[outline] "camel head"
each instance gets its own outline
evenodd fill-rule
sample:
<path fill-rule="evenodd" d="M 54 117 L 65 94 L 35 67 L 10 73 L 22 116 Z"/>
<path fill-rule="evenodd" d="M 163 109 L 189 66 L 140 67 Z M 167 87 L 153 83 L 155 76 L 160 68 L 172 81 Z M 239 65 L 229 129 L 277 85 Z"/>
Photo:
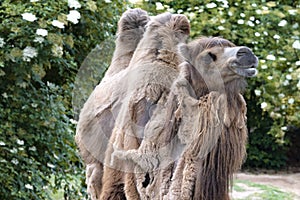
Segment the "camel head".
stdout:
<path fill-rule="evenodd" d="M 248 47 L 242 46 L 236 46 L 229 41 L 224 39 L 215 37 L 216 38 L 201 38 L 189 43 L 190 44 L 184 44 L 179 47 L 179 51 L 186 61 L 191 64 L 204 80 L 209 89 L 209 90 L 213 90 L 218 89 L 223 85 L 223 86 L 235 80 L 242 80 L 246 77 L 254 77 L 257 73 L 258 58 L 254 54 Z"/>

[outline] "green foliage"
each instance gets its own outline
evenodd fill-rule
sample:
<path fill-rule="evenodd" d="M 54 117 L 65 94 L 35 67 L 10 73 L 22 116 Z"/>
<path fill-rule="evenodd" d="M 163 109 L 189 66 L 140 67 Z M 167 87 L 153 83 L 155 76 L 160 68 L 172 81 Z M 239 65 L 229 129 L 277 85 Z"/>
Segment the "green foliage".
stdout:
<path fill-rule="evenodd" d="M 261 60 L 258 68 L 259 72 L 258 77 L 248 80 L 249 85 L 248 90 L 245 96 L 248 103 L 248 115 L 250 135 L 249 136 L 248 157 L 247 166 L 253 166 L 277 168 L 284 166 L 286 158 L 285 153 L 286 147 L 289 142 L 285 136 L 286 132 L 292 127 L 300 127 L 300 57 L 300 33 L 299 29 L 300 15 L 300 8 L 297 1 L 258 1 L 254 0 L 250 1 L 200 1 L 177 1 L 163 0 L 159 2 L 151 1 L 139 1 L 136 5 L 156 14 L 168 11 L 174 13 L 185 14 L 189 18 L 191 25 L 191 38 L 202 36 L 220 36 L 230 40 L 236 44 L 251 47 Z"/>
<path fill-rule="evenodd" d="M 85 190 L 78 178 L 84 178 L 83 167 L 77 153 L 74 141 L 75 123 L 73 117 L 71 96 L 77 71 L 86 56 L 98 43 L 115 34 L 117 21 L 123 10 L 123 1 L 119 0 L 113 2 L 85 0 L 79 1 L 72 0 L 54 1 L 29 0 L 25 1 L 3 0 L 0 4 L 0 78 L 1 82 L 0 89 L 0 133 L 0 168 L 1 178 L 0 199 L 50 199 L 52 194 L 63 190 L 65 199 L 85 199 Z"/>

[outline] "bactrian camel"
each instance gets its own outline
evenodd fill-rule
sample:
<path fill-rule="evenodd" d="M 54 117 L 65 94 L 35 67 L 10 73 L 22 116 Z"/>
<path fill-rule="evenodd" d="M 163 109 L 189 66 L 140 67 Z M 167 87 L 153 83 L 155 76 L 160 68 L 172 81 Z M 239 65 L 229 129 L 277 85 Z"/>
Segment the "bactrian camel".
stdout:
<path fill-rule="evenodd" d="M 152 18 L 150 22 L 146 25 L 147 29 L 134 54 L 128 66 L 117 79 L 108 79 L 112 85 L 117 84 L 113 91 L 115 98 L 103 103 L 103 107 L 109 110 L 108 115 L 90 116 L 85 125 L 86 129 L 81 132 L 82 137 L 76 142 L 89 146 L 89 142 L 93 143 L 92 148 L 86 147 L 88 151 L 92 151 L 93 158 L 103 161 L 103 154 L 105 150 L 104 167 L 104 173 L 100 172 L 98 177 L 103 177 L 97 189 L 101 192 L 100 199 L 229 199 L 228 193 L 233 173 L 240 167 L 246 155 L 245 146 L 247 138 L 246 119 L 246 104 L 241 94 L 246 86 L 244 77 L 256 76 L 257 58 L 248 47 L 237 47 L 227 40 L 220 38 L 201 38 L 188 44 L 181 44 L 178 52 L 178 44 L 184 42 L 189 32 L 189 25 L 187 19 L 182 15 L 173 15 L 166 13 Z M 114 117 L 112 136 L 110 137 L 111 129 L 104 131 L 107 124 Z M 102 141 L 109 142 L 108 146 L 104 145 Z M 99 136 L 100 132 L 106 136 Z"/>

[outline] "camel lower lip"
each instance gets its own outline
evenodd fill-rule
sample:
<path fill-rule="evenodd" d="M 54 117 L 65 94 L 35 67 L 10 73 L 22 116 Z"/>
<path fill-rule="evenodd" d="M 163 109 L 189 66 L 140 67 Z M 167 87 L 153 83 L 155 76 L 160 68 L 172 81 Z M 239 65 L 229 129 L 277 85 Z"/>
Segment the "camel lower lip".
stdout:
<path fill-rule="evenodd" d="M 257 69 L 252 67 L 248 68 L 238 67 L 240 68 L 234 68 L 233 71 L 239 75 L 245 77 L 253 77 L 257 75 L 258 71 Z"/>

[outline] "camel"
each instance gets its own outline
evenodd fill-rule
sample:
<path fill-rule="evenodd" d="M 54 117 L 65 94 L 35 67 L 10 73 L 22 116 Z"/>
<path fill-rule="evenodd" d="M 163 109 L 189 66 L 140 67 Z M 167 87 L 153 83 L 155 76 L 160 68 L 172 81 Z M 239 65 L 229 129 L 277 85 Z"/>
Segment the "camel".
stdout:
<path fill-rule="evenodd" d="M 164 13 L 151 18 L 150 22 L 146 26 L 146 31 L 142 39 L 138 45 L 128 67 L 126 69 L 126 74 L 122 80 L 120 87 L 124 90 L 122 94 L 123 101 L 117 115 L 115 126 L 106 151 L 103 177 L 102 182 L 103 184 L 100 199 L 141 199 L 139 191 L 140 186 L 134 181 L 134 167 L 130 166 L 113 156 L 115 151 L 124 150 L 137 149 L 139 146 L 144 134 L 144 130 L 145 126 L 151 117 L 152 113 L 156 106 L 164 103 L 169 93 L 172 84 L 179 74 L 178 66 L 183 61 L 177 53 L 178 44 L 184 43 L 188 37 L 190 29 L 189 23 L 186 16 L 178 14 Z"/>
<path fill-rule="evenodd" d="M 86 166 L 86 181 L 88 192 L 93 200 L 99 198 L 101 193 L 104 155 L 114 124 L 114 112 L 118 112 L 119 103 L 117 95 L 112 94 L 111 91 L 117 91 L 118 85 L 118 80 L 122 76 L 122 72 L 127 68 L 135 50 L 145 31 L 145 26 L 150 19 L 146 11 L 139 9 L 129 9 L 122 15 L 118 23 L 116 45 L 111 64 L 105 74 L 105 75 L 100 83 L 94 90 L 84 105 L 81 111 L 77 127 L 75 139 L 80 151 L 80 154 Z"/>
<path fill-rule="evenodd" d="M 180 70 L 178 77 L 174 82 L 165 104 L 158 105 L 145 127 L 143 139 L 139 147 L 128 150 L 116 150 L 112 155 L 135 166 L 135 178 L 133 175 L 131 181 L 140 186 L 138 191 L 141 199 L 192 199 L 209 200 L 220 199 L 225 200 L 229 199 L 228 193 L 232 180 L 233 173 L 241 167 L 246 155 L 247 130 L 246 123 L 246 104 L 241 94 L 246 86 L 245 77 L 252 77 L 256 75 L 257 58 L 248 47 L 237 47 L 229 41 L 221 38 L 202 38 L 180 46 L 180 54 L 187 60 L 179 66 Z"/>
<path fill-rule="evenodd" d="M 246 104 L 241 94 L 246 86 L 245 77 L 252 77 L 256 75 L 257 58 L 248 47 L 237 47 L 227 40 L 220 38 L 201 38 L 187 44 L 183 44 L 189 35 L 189 23 L 185 16 L 165 13 L 152 18 L 146 25 L 146 30 L 127 66 L 118 68 L 109 73 L 95 90 L 85 105 L 80 118 L 76 136 L 76 140 L 87 165 L 87 175 L 90 184 L 96 191 L 92 199 L 229 199 L 228 192 L 233 174 L 241 165 L 246 155 L 245 146 L 247 140 L 246 117 Z M 101 97 L 96 95 L 96 90 L 100 91 Z M 99 182 L 91 182 L 92 177 Z M 91 167 L 92 175 L 88 174 Z"/>

